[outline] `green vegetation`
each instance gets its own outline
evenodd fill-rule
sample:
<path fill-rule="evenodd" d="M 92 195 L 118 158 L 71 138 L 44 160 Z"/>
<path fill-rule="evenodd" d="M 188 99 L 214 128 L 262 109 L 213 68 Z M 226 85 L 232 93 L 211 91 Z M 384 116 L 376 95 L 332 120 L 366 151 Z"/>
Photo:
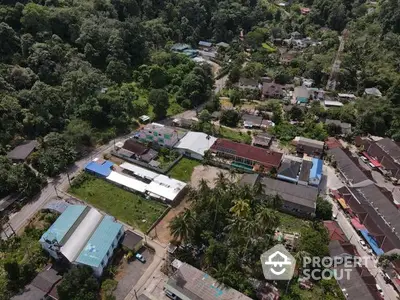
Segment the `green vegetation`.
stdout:
<path fill-rule="evenodd" d="M 195 167 L 201 164 L 199 161 L 194 160 L 183 157 L 169 172 L 168 175 L 170 175 L 172 178 L 186 182 L 190 182 L 191 176 Z"/>
<path fill-rule="evenodd" d="M 287 214 L 288 213 L 277 212 L 278 215 L 280 219 L 280 223 L 279 227 L 281 231 L 290 232 L 297 232 L 299 233 L 302 227 L 303 228 L 308 226 L 312 223 L 310 221 L 306 220 Z"/>
<path fill-rule="evenodd" d="M 81 177 L 75 179 L 72 186 L 69 191 L 72 194 L 105 212 L 126 223 L 144 232 L 153 224 L 166 208 L 164 205 L 149 199 L 146 199 L 139 195 L 127 191 L 103 180 L 84 173 L 79 176 Z"/>
<path fill-rule="evenodd" d="M 220 137 L 232 140 L 236 142 L 250 144 L 252 139 L 251 136 L 252 135 L 247 134 L 247 132 L 238 131 L 221 126 L 219 129 L 219 135 Z"/>
<path fill-rule="evenodd" d="M 156 160 L 160 163 L 160 168 L 163 169 L 167 167 L 174 161 L 178 158 L 180 154 L 178 152 L 171 150 L 167 148 L 161 148 L 159 152 L 158 156 Z"/>
<path fill-rule="evenodd" d="M 58 295 L 60 300 L 94 300 L 98 299 L 99 285 L 98 280 L 94 277 L 92 268 L 88 266 L 81 266 L 77 268 L 71 268 L 67 274 L 64 277 L 61 283 L 57 288 Z"/>
<path fill-rule="evenodd" d="M 0 300 L 8 299 L 32 280 L 36 275 L 47 263 L 49 259 L 47 255 L 43 250 L 39 242 L 41 236 L 56 219 L 58 215 L 44 211 L 39 213 L 34 217 L 32 222 L 26 227 L 24 232 L 19 236 L 14 236 L 5 241 L 0 239 Z"/>

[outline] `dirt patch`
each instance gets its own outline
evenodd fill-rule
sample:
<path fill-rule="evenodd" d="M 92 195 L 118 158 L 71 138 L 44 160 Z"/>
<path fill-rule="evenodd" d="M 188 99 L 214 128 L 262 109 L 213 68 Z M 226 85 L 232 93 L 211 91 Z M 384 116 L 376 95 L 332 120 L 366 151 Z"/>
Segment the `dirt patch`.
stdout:
<path fill-rule="evenodd" d="M 168 227 L 171 220 L 181 212 L 190 206 L 188 195 L 175 207 L 171 208 L 167 214 L 157 225 L 149 234 L 150 237 L 156 239 L 164 244 L 168 244 L 172 238 Z M 193 172 L 191 176 L 191 181 L 190 183 L 192 187 L 197 188 L 201 179 L 206 179 L 210 187 L 214 187 L 214 180 L 217 176 L 218 172 L 221 171 L 227 176 L 229 176 L 229 172 L 226 170 L 211 166 L 206 166 L 200 165 L 195 167 Z"/>
<path fill-rule="evenodd" d="M 224 172 L 225 176 L 229 177 L 229 172 L 226 170 L 212 166 L 208 166 L 200 165 L 195 167 L 191 177 L 191 185 L 193 188 L 197 188 L 201 179 L 203 179 L 207 181 L 210 187 L 214 187 L 215 185 L 214 180 L 219 172 Z"/>

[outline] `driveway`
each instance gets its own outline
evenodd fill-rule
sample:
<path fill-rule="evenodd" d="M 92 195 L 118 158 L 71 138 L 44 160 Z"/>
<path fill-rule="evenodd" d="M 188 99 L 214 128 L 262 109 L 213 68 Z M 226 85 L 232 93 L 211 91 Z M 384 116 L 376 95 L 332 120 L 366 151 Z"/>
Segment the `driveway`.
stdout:
<path fill-rule="evenodd" d="M 146 248 L 142 253 L 146 260 L 144 264 L 137 260 L 134 260 L 128 264 L 126 263 L 117 275 L 118 280 L 118 284 L 116 290 L 114 291 L 114 295 L 117 300 L 123 300 L 128 295 L 131 290 L 133 286 L 135 286 L 152 262 L 155 254 L 149 252 Z"/>

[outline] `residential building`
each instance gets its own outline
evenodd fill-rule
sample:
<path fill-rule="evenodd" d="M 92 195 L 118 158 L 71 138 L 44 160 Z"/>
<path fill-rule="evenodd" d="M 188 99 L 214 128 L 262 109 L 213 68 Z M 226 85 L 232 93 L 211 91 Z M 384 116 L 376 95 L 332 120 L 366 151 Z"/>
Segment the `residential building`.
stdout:
<path fill-rule="evenodd" d="M 274 82 L 263 82 L 262 87 L 262 97 L 266 99 L 272 98 L 277 99 L 279 99 L 283 97 L 284 95 L 284 86 L 280 84 L 278 84 Z"/>
<path fill-rule="evenodd" d="M 253 136 L 253 138 L 252 145 L 254 146 L 266 148 L 269 148 L 274 138 L 272 135 L 266 132 L 264 132 Z"/>
<path fill-rule="evenodd" d="M 328 154 L 332 157 L 332 161 L 336 162 L 336 168 L 338 172 L 342 178 L 347 184 L 351 186 L 356 185 L 362 185 L 369 184 L 372 182 L 369 178 L 359 167 L 356 163 L 359 159 L 356 157 L 351 157 L 349 153 L 342 149 L 338 147 L 328 150 Z"/>
<path fill-rule="evenodd" d="M 234 166 L 245 165 L 243 166 L 249 169 L 254 169 L 257 165 L 258 167 L 262 166 L 265 171 L 270 170 L 273 168 L 278 168 L 280 164 L 283 154 L 281 153 L 257 147 L 251 146 L 246 144 L 238 143 L 225 139 L 217 139 L 217 141 L 212 145 L 210 149 L 211 153 L 216 156 L 221 157 L 232 160 L 234 164 L 231 164 Z"/>
<path fill-rule="evenodd" d="M 353 94 L 339 93 L 338 96 L 339 100 L 344 101 L 352 101 L 356 100 L 357 97 Z"/>
<path fill-rule="evenodd" d="M 219 48 L 223 48 L 226 49 L 230 47 L 231 46 L 227 43 L 223 42 L 220 42 L 215 45 Z"/>
<path fill-rule="evenodd" d="M 323 160 L 317 158 L 313 158 L 312 161 L 312 167 L 310 171 L 309 180 L 309 185 L 317 187 L 319 187 L 320 183 L 322 179 L 323 171 Z"/>
<path fill-rule="evenodd" d="M 16 163 L 20 162 L 24 162 L 31 153 L 35 151 L 35 150 L 39 145 L 39 143 L 35 140 L 27 140 L 22 143 L 9 152 L 8 152 L 6 156 L 14 162 Z"/>
<path fill-rule="evenodd" d="M 204 157 L 205 152 L 209 150 L 210 148 L 215 142 L 217 138 L 201 132 L 195 132 L 189 131 L 174 147 L 177 151 L 184 155 L 201 161 Z"/>
<path fill-rule="evenodd" d="M 341 129 L 341 133 L 347 135 L 345 134 L 350 134 L 352 131 L 352 127 L 350 123 L 340 122 L 342 121 L 338 120 L 326 119 L 325 123 L 326 125 L 333 124 L 340 128 Z"/>
<path fill-rule="evenodd" d="M 203 41 L 199 41 L 198 45 L 200 49 L 207 51 L 210 51 L 208 50 L 212 49 L 212 44 L 211 42 Z"/>
<path fill-rule="evenodd" d="M 133 139 L 129 139 L 124 142 L 124 143 L 121 149 L 117 150 L 118 154 L 127 158 L 130 158 L 143 161 L 148 163 L 149 162 L 156 158 L 158 154 L 158 152 L 144 145 L 139 143 Z"/>
<path fill-rule="evenodd" d="M 121 241 L 122 246 L 134 252 L 134 253 L 140 250 L 143 246 L 143 237 L 130 230 L 126 230 L 123 237 Z"/>
<path fill-rule="evenodd" d="M 91 174 L 99 177 L 104 178 L 108 177 L 111 173 L 114 166 L 113 162 L 98 158 L 95 158 L 84 167 L 85 171 Z"/>
<path fill-rule="evenodd" d="M 298 183 L 299 173 L 302 165 L 301 161 L 296 161 L 288 158 L 284 158 L 281 162 L 281 166 L 279 168 L 277 173 L 277 177 L 278 179 L 294 183 Z"/>
<path fill-rule="evenodd" d="M 302 39 L 303 37 L 304 36 L 300 33 L 296 31 L 295 31 L 291 33 L 290 34 L 290 38 L 295 39 Z"/>
<path fill-rule="evenodd" d="M 73 264 L 90 266 L 94 270 L 94 274 L 99 277 L 108 263 L 123 234 L 123 226 L 115 221 L 112 216 L 104 215 L 94 208 L 82 205 L 70 205 L 57 219 L 41 237 L 40 242 L 42 246 L 53 258 L 58 260 L 65 259 Z"/>
<path fill-rule="evenodd" d="M 365 95 L 368 95 L 378 97 L 382 97 L 382 94 L 378 88 L 374 87 L 372 88 L 366 88 L 364 92 Z"/>
<path fill-rule="evenodd" d="M 157 145 L 163 147 L 171 148 L 187 133 L 172 127 L 165 126 L 161 124 L 156 123 L 152 123 L 144 126 L 135 137 L 135 138 L 139 139 L 142 143 L 153 143 L 153 145 Z"/>
<path fill-rule="evenodd" d="M 283 198 L 282 210 L 289 213 L 305 217 L 314 217 L 316 208 L 316 201 L 318 194 L 318 190 L 312 187 L 300 185 L 295 184 L 271 178 L 265 177 L 260 180 L 260 181 L 263 186 L 264 192 L 267 195 L 279 195 Z"/>
<path fill-rule="evenodd" d="M 300 171 L 298 180 L 298 184 L 303 185 L 308 185 L 309 183 L 311 169 L 313 165 L 312 161 L 304 159 L 302 163 Z"/>
<path fill-rule="evenodd" d="M 249 89 L 256 90 L 260 89 L 258 81 L 252 78 L 240 78 L 239 81 L 238 87 L 241 89 Z"/>
<path fill-rule="evenodd" d="M 263 118 L 262 116 L 258 116 L 253 114 L 246 114 L 246 113 L 242 115 L 243 125 L 244 128 L 250 128 L 248 129 L 255 128 L 260 128 Z"/>
<path fill-rule="evenodd" d="M 173 125 L 176 126 L 187 129 L 191 129 L 193 125 L 197 123 L 198 122 L 192 119 L 178 118 L 177 118 L 173 120 Z"/>
<path fill-rule="evenodd" d="M 299 104 L 304 103 L 308 103 L 309 101 L 310 95 L 309 91 L 306 87 L 302 86 L 298 86 L 294 88 L 293 97 L 292 103 L 295 104 L 295 103 Z"/>
<path fill-rule="evenodd" d="M 165 284 L 165 293 L 171 297 L 179 297 L 179 299 L 188 300 L 213 300 L 217 299 L 222 300 L 250 300 L 252 299 L 226 285 L 221 284 L 209 275 L 194 267 L 188 264 L 175 259 L 171 265 L 174 271 Z"/>
<path fill-rule="evenodd" d="M 324 151 L 324 142 L 311 139 L 303 137 L 296 137 L 293 141 L 293 142 L 296 146 L 296 151 L 299 153 L 306 154 L 310 156 L 316 157 L 320 157 L 323 155 Z"/>
<path fill-rule="evenodd" d="M 326 100 L 324 101 L 324 105 L 326 108 L 333 107 L 342 107 L 344 104 L 343 103 L 339 101 L 330 100 Z"/>

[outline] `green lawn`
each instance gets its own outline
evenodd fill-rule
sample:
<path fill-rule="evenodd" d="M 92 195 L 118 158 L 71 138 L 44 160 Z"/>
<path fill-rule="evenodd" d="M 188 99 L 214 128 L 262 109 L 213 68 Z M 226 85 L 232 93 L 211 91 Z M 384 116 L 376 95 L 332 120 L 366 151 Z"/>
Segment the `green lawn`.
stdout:
<path fill-rule="evenodd" d="M 103 180 L 90 175 L 85 175 L 85 180 L 77 186 L 72 186 L 69 191 L 72 194 L 120 220 L 144 232 L 153 224 L 166 208 L 164 205 L 155 201 L 146 199 L 141 196 L 124 190 L 114 185 Z"/>
<path fill-rule="evenodd" d="M 221 126 L 219 132 L 220 136 L 224 138 L 229 139 L 236 142 L 250 144 L 252 139 L 250 135 L 249 135 L 245 132 L 236 131 L 228 128 L 224 127 Z"/>
<path fill-rule="evenodd" d="M 190 181 L 191 177 L 191 175 L 195 167 L 201 164 L 199 161 L 194 160 L 183 157 L 169 172 L 168 175 L 170 175 L 172 178 L 186 182 Z"/>
<path fill-rule="evenodd" d="M 281 224 L 280 226 L 279 226 L 282 231 L 293 232 L 300 232 L 302 228 L 310 224 L 310 221 L 293 216 L 285 213 L 279 212 L 277 212 L 280 218 Z"/>

